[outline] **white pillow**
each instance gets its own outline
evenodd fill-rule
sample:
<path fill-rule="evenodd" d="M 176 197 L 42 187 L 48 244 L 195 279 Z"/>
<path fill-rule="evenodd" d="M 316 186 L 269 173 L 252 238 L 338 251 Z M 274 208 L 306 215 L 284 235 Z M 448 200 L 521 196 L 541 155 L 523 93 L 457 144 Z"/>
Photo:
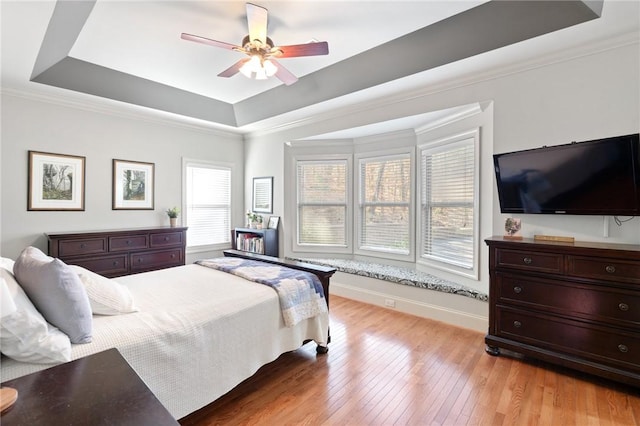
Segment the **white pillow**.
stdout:
<path fill-rule="evenodd" d="M 16 260 L 14 267 L 14 275 L 20 285 L 34 305 L 47 321 L 69 336 L 72 343 L 76 344 L 92 342 L 92 314 L 89 300 L 84 287 L 77 274 L 59 259 L 50 257 L 37 248 L 33 247 L 26 247 Z"/>
<path fill-rule="evenodd" d="M 13 260 L 9 258 L 0 257 L 0 268 L 3 268 L 12 273 L 14 264 L 15 263 L 14 260 Z"/>
<path fill-rule="evenodd" d="M 76 265 L 68 265 L 72 270 L 77 273 L 85 288 L 87 293 L 93 314 L 106 315 L 115 315 L 139 311 L 135 305 L 134 299 L 128 288 L 120 284 L 113 280 Z"/>
<path fill-rule="evenodd" d="M 71 344 L 68 336 L 46 322 L 42 315 L 38 312 L 17 282 L 12 274 L 3 268 L 0 268 L 0 281 L 3 311 L 0 320 L 0 349 L 3 354 L 18 361 L 43 364 L 67 362 L 71 360 Z"/>

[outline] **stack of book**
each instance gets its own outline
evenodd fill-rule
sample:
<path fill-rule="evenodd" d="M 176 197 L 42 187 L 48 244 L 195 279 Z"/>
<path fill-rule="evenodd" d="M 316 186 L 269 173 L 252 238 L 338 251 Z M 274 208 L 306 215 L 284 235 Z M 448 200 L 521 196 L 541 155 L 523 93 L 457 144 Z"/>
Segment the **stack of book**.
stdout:
<path fill-rule="evenodd" d="M 236 249 L 239 250 L 257 253 L 260 254 L 264 254 L 264 244 L 262 236 L 260 235 L 249 233 L 238 233 L 236 239 Z"/>

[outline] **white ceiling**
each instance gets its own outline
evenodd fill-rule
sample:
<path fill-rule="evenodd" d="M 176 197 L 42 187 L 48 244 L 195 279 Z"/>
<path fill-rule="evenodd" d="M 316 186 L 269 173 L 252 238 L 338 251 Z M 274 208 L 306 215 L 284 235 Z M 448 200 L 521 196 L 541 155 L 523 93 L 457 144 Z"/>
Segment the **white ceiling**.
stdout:
<path fill-rule="evenodd" d="M 220 114 L 200 115 L 166 107 L 161 114 L 242 133 L 272 127 L 335 107 L 363 103 L 382 96 L 518 63 L 603 41 L 640 33 L 640 2 L 605 0 L 601 17 L 561 29 L 542 30 L 541 35 L 481 53 L 446 61 L 396 74 L 409 61 L 380 58 L 375 68 L 363 68 L 380 78 L 357 87 L 357 76 L 348 79 L 343 70 L 357 69 L 357 60 L 373 48 L 392 53 L 402 49 L 402 43 L 377 47 L 435 23 L 452 22 L 453 17 L 477 6 L 486 7 L 484 1 L 254 1 L 269 10 L 268 36 L 277 44 L 299 44 L 313 40 L 329 42 L 328 56 L 281 59 L 281 63 L 301 79 L 293 85 L 285 86 L 275 78 L 264 81 L 250 80 L 240 74 L 227 79 L 215 76 L 241 58 L 242 54 L 180 39 L 180 33 L 186 32 L 238 45 L 247 32 L 245 1 L 135 1 L 101 0 L 89 3 L 88 16 L 80 19 L 69 13 L 56 18 L 62 30 L 53 31 L 55 1 L 1 1 L 2 47 L 2 91 L 25 92 L 81 99 L 85 102 L 99 102 L 147 111 L 155 106 L 140 102 L 130 93 L 112 95 L 107 91 L 110 72 L 117 71 L 117 77 L 136 77 L 182 91 L 185 96 L 200 95 L 204 103 L 196 108 L 219 108 Z M 78 60 L 57 71 L 58 75 L 44 77 L 41 84 L 30 81 L 37 62 L 42 63 L 42 55 L 64 49 L 65 43 L 71 47 L 61 55 Z M 411 55 L 436 57 L 445 53 L 441 45 L 438 51 L 428 51 L 436 42 L 424 37 L 424 50 L 412 48 Z M 79 78 L 87 78 L 87 82 L 59 83 L 62 72 L 77 71 Z M 494 32 L 504 31 L 519 24 L 505 21 Z M 253 114 L 253 110 L 275 108 L 274 112 Z M 137 86 L 133 83 L 127 90 L 134 93 Z M 78 24 L 77 33 L 68 29 Z M 51 44 L 43 42 L 46 34 Z M 101 72 L 90 76 L 96 68 Z"/>

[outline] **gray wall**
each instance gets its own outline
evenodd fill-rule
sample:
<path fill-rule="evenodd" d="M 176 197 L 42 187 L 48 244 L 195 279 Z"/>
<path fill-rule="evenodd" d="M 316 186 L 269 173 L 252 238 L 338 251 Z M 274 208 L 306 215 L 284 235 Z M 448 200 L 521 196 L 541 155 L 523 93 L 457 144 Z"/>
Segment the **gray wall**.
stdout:
<path fill-rule="evenodd" d="M 169 226 L 165 209 L 182 203 L 182 157 L 236 164 L 234 194 L 242 194 L 244 151 L 242 137 L 200 127 L 176 123 L 170 120 L 165 122 L 143 115 L 133 116 L 115 109 L 87 110 L 78 105 L 65 105 L 31 98 L 2 94 L 1 167 L 2 229 L 0 252 L 2 256 L 15 258 L 25 246 L 33 245 L 47 251 L 46 232 L 75 231 L 160 226 Z M 85 212 L 70 211 L 66 212 L 27 211 L 28 150 L 86 156 Z M 112 159 L 118 159 L 155 163 L 155 210 L 112 210 Z M 234 198 L 234 216 L 239 218 L 243 209 L 243 197 L 239 195 Z M 191 262 L 194 257 L 207 253 L 188 256 L 186 261 Z"/>

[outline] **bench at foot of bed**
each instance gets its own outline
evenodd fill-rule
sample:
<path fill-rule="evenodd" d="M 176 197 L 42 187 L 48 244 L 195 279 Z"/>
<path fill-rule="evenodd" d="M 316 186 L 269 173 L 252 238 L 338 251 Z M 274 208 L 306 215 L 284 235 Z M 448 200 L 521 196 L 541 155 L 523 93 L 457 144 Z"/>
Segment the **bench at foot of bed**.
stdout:
<path fill-rule="evenodd" d="M 312 273 L 318 277 L 322 285 L 327 306 L 329 309 L 329 291 L 330 279 L 336 271 L 336 268 L 322 265 L 317 265 L 309 263 L 296 261 L 248 252 L 230 249 L 222 251 L 225 257 L 236 257 L 240 258 L 260 261 L 288 267 L 294 269 Z M 325 354 L 329 351 L 328 346 L 317 345 L 316 352 L 319 354 Z M 331 342 L 330 332 L 327 337 L 327 344 Z"/>

